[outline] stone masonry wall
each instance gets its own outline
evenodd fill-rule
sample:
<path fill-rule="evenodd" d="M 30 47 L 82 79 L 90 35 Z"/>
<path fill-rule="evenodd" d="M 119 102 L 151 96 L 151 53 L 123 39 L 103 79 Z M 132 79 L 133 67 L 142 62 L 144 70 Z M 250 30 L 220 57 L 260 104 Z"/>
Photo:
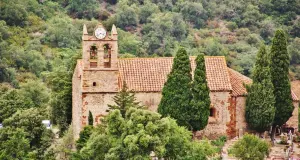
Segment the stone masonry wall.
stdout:
<path fill-rule="evenodd" d="M 103 92 L 99 94 L 102 94 L 106 92 L 118 92 L 118 71 L 114 71 L 92 70 L 85 70 L 83 73 L 83 78 L 82 91 L 85 92 Z"/>
<path fill-rule="evenodd" d="M 81 130 L 81 124 L 80 122 L 82 102 L 80 82 L 81 80 L 78 70 L 78 62 L 77 65 L 75 69 L 75 71 L 72 78 L 72 118 L 73 132 L 74 136 L 76 139 L 79 138 L 79 133 Z"/>
<path fill-rule="evenodd" d="M 245 109 L 246 101 L 246 97 L 235 97 L 236 99 L 236 122 L 237 120 L 236 124 L 236 128 L 237 130 L 242 129 L 245 131 L 247 127 L 247 125 L 245 117 Z"/>
<path fill-rule="evenodd" d="M 117 94 L 113 93 L 83 93 L 82 97 L 83 101 L 82 102 L 83 106 L 82 109 L 81 124 L 82 128 L 87 125 L 88 125 L 88 119 L 89 111 L 91 111 L 94 119 L 94 125 L 96 125 L 100 123 L 100 118 L 101 118 L 109 113 L 107 112 L 108 108 L 108 104 L 114 105 L 113 97 Z"/>

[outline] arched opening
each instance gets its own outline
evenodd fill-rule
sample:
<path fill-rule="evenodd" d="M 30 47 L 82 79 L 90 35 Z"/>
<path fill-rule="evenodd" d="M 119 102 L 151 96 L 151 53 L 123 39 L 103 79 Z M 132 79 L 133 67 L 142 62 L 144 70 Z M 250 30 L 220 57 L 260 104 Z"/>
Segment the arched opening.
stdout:
<path fill-rule="evenodd" d="M 111 66 L 111 47 L 112 49 L 111 45 L 107 44 L 106 43 L 103 47 L 104 51 L 104 58 L 103 56 L 104 60 L 104 67 L 106 68 L 110 68 Z"/>
<path fill-rule="evenodd" d="M 97 54 L 98 50 L 95 44 L 91 46 L 90 49 L 90 67 L 92 68 L 96 68 L 97 66 L 97 57 L 98 59 Z"/>
<path fill-rule="evenodd" d="M 216 109 L 214 108 L 210 108 L 210 117 L 214 117 L 215 119 L 216 115 Z"/>
<path fill-rule="evenodd" d="M 93 86 L 96 86 L 96 82 L 93 82 Z"/>

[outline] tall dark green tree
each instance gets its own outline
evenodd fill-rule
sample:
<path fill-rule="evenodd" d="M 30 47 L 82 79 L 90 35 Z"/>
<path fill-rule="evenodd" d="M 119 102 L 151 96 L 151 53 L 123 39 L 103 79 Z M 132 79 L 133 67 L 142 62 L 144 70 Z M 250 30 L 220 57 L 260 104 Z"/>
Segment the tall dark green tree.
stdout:
<path fill-rule="evenodd" d="M 188 54 L 184 48 L 179 48 L 175 57 L 173 63 L 172 69 L 164 86 L 162 92 L 162 96 L 161 101 L 158 107 L 158 112 L 164 116 L 169 116 L 177 120 L 178 124 L 182 126 L 186 126 L 190 129 L 193 128 L 189 124 L 190 114 L 189 116 L 188 112 L 190 108 L 190 103 L 192 98 L 191 87 L 191 83 L 192 79 L 190 62 Z"/>
<path fill-rule="evenodd" d="M 292 102 L 290 81 L 288 76 L 289 72 L 289 63 L 290 65 L 289 55 L 287 51 L 287 40 L 285 34 L 283 30 L 277 30 L 275 34 L 275 36 L 272 43 L 271 53 L 270 58 L 271 58 L 271 62 L 270 66 L 273 86 L 274 86 L 275 104 L 275 116 L 272 129 L 273 128 L 272 132 L 274 136 L 276 125 L 280 126 L 286 123 L 288 119 L 292 116 L 292 113 L 294 108 Z"/>
<path fill-rule="evenodd" d="M 269 65 L 269 61 L 265 46 L 263 45 L 260 49 L 257 55 L 256 62 L 253 74 L 253 83 L 251 86 L 247 86 L 247 90 L 248 94 L 246 101 L 246 105 L 245 114 L 246 120 L 250 128 L 261 133 L 262 132 L 267 130 L 271 126 L 274 119 L 275 111 L 274 105 L 275 101 L 274 92 L 273 94 L 274 88 L 271 79 L 271 75 Z"/>
<path fill-rule="evenodd" d="M 129 90 L 128 89 L 126 82 L 124 80 L 123 85 L 121 90 L 113 99 L 115 103 L 115 105 L 108 105 L 109 109 L 109 110 L 113 110 L 117 109 L 120 110 L 122 117 L 125 117 L 126 112 L 130 107 L 137 108 L 142 108 L 144 107 L 139 105 L 139 102 L 136 101 L 136 98 L 134 92 Z"/>
<path fill-rule="evenodd" d="M 204 55 L 198 55 L 196 59 L 196 68 L 194 74 L 194 80 L 192 84 L 192 90 L 193 98 L 189 109 L 190 113 L 190 118 L 189 123 L 191 126 L 193 131 L 201 130 L 205 128 L 208 122 L 210 105 L 210 98 L 209 93 L 210 91 L 207 84 L 206 77 L 206 73 Z"/>
<path fill-rule="evenodd" d="M 93 116 L 91 112 L 92 111 L 89 111 L 88 124 L 92 126 L 93 126 Z"/>

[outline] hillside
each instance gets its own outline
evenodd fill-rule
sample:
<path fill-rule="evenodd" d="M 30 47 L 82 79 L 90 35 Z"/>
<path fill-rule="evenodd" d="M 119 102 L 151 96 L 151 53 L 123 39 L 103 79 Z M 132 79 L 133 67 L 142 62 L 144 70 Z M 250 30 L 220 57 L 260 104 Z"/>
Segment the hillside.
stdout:
<path fill-rule="evenodd" d="M 270 46 L 276 29 L 281 28 L 286 31 L 288 39 L 288 50 L 291 56 L 290 67 L 290 73 L 291 79 L 300 79 L 300 0 L 189 0 L 185 1 L 175 0 L 63 0 L 0 0 L 0 123 L 6 126 L 5 130 L 0 132 L 0 141 L 4 141 L 3 137 L 19 137 L 9 144 L 19 143 L 19 149 L 12 145 L 5 146 L 0 144 L 0 150 L 6 148 L 14 151 L 23 150 L 18 157 L 32 159 L 45 159 L 59 149 L 52 146 L 57 143 L 65 147 L 66 157 L 70 156 L 72 145 L 70 125 L 72 117 L 72 84 L 71 80 L 76 61 L 81 55 L 81 40 L 83 23 L 87 25 L 89 34 L 93 32 L 95 26 L 100 22 L 109 30 L 114 23 L 118 27 L 119 45 L 119 53 L 121 57 L 139 57 L 174 56 L 180 45 L 185 47 L 189 55 L 197 55 L 201 53 L 210 56 L 225 55 L 228 66 L 247 76 L 251 76 L 256 54 L 261 43 Z M 49 130 L 45 130 L 40 121 L 50 119 L 61 136 L 66 135 L 58 142 L 53 140 L 54 135 Z"/>

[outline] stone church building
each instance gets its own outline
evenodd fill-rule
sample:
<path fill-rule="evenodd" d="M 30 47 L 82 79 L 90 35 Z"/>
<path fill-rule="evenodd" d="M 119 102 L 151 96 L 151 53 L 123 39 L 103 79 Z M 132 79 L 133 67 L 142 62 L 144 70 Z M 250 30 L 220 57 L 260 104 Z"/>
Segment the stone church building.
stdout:
<path fill-rule="evenodd" d="M 156 111 L 161 98 L 161 93 L 163 86 L 172 67 L 173 57 L 147 58 L 118 58 L 118 34 L 115 26 L 113 26 L 110 35 L 100 23 L 92 35 L 88 34 L 86 26 L 83 27 L 82 44 L 82 59 L 78 60 L 73 76 L 72 83 L 72 95 L 73 100 L 72 117 L 73 131 L 75 138 L 79 138 L 79 133 L 88 123 L 88 115 L 90 110 L 93 115 L 95 124 L 100 123 L 100 118 L 108 114 L 106 111 L 108 108 L 107 104 L 114 104 L 113 98 L 122 87 L 123 80 L 125 81 L 129 89 L 135 91 L 136 97 L 143 105 L 147 106 L 149 110 Z M 246 89 L 243 84 L 247 84 L 251 83 L 251 79 L 227 67 L 225 57 L 221 56 L 206 56 L 205 60 L 207 81 L 210 92 L 211 101 L 209 122 L 207 126 L 201 133 L 210 137 L 216 137 L 222 135 L 226 135 L 230 137 L 237 136 L 239 129 L 246 129 L 245 114 Z M 299 101 L 295 94 L 291 92 L 295 109 L 292 116 L 287 123 L 288 126 L 298 129 L 298 105 Z M 190 57 L 192 70 L 195 69 L 194 57 Z"/>

